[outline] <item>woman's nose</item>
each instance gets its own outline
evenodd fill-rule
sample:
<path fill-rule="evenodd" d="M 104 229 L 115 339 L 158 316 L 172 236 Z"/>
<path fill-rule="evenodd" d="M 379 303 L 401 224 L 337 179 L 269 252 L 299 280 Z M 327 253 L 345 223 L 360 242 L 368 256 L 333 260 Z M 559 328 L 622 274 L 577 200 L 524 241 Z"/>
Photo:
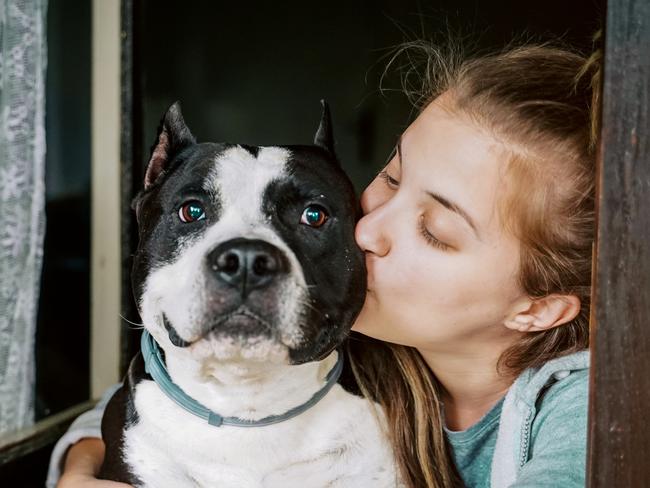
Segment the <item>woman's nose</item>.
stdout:
<path fill-rule="evenodd" d="M 389 198 L 378 184 L 378 178 L 375 178 L 362 193 L 360 198 L 360 202 L 363 213 L 365 215 L 369 213 L 384 203 Z"/>
<path fill-rule="evenodd" d="M 385 218 L 385 209 L 383 203 L 379 203 L 373 199 L 373 195 L 369 194 L 370 187 L 362 194 L 361 203 L 364 215 L 357 223 L 355 231 L 355 238 L 358 245 L 363 251 L 370 252 L 379 256 L 385 256 L 389 251 L 390 245 Z"/>

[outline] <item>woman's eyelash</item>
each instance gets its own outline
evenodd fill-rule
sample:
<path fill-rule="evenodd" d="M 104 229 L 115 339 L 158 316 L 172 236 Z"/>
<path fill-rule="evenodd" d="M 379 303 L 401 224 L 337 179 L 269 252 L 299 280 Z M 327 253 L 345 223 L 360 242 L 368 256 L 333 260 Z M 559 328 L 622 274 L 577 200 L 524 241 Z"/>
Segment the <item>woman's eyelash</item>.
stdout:
<path fill-rule="evenodd" d="M 387 171 L 385 169 L 380 172 L 378 176 L 384 180 L 389 186 L 397 186 L 399 185 L 399 181 L 395 180 L 395 179 L 388 175 Z"/>
<path fill-rule="evenodd" d="M 434 235 L 430 233 L 424 224 L 424 215 L 419 220 L 419 230 L 421 234 L 428 243 L 444 251 L 449 250 L 450 246 L 437 239 Z"/>

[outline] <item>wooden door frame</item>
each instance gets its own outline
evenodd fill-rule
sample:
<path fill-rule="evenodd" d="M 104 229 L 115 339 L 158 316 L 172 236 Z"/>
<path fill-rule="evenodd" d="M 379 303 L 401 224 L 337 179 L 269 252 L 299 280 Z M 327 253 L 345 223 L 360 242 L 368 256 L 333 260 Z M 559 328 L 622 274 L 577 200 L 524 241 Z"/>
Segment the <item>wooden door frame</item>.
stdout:
<path fill-rule="evenodd" d="M 609 0 L 607 5 L 602 104 L 602 124 L 598 163 L 598 228 L 596 248 L 594 282 L 592 293 L 590 404 L 588 460 L 588 482 L 590 487 L 641 487 L 650 485 L 650 430 L 645 416 L 650 409 L 650 233 L 650 0 Z"/>

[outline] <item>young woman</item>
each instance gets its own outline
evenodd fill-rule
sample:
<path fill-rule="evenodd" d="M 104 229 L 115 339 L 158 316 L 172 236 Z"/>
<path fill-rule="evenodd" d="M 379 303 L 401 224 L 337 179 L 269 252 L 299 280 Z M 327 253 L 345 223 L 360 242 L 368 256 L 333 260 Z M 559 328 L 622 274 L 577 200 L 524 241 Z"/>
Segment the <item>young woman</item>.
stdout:
<path fill-rule="evenodd" d="M 568 50 L 546 46 L 526 46 L 461 62 L 452 62 L 433 49 L 427 51 L 429 72 L 421 113 L 398 139 L 393 157 L 361 196 L 364 215 L 356 229 L 357 242 L 367 255 L 368 289 L 365 305 L 355 324 L 356 334 L 349 346 L 354 371 L 362 390 L 384 408 L 395 453 L 405 482 L 409 487 L 488 486 L 498 487 L 585 486 L 588 361 L 588 327 L 592 246 L 594 236 L 595 152 L 598 64 Z M 121 486 L 92 478 L 103 457 L 101 440 L 81 441 L 70 450 L 60 488 Z"/>

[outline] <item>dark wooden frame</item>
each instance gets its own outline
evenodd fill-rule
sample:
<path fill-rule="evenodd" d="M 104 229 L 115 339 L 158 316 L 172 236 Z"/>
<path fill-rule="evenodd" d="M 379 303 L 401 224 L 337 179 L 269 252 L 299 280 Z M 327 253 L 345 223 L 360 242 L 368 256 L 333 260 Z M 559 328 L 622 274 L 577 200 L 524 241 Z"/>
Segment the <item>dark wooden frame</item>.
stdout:
<path fill-rule="evenodd" d="M 588 479 L 590 487 L 650 487 L 650 430 L 645 416 L 650 409 L 650 71 L 650 2 L 646 0 L 609 0 L 607 14 L 602 115 L 599 167 L 599 220 L 593 296 L 592 331 L 592 360 L 590 394 L 590 437 L 588 455 Z"/>
<path fill-rule="evenodd" d="M 94 401 L 88 401 L 76 405 L 56 414 L 50 416 L 30 427 L 21 430 L 13 434 L 3 435 L 0 447 L 0 466 L 7 464 L 24 455 L 25 455 L 54 443 L 64 434 L 71 422 L 79 415 L 93 407 Z"/>
<path fill-rule="evenodd" d="M 130 278 L 131 274 L 132 257 L 137 245 L 137 225 L 131 203 L 141 186 L 143 177 L 142 130 L 143 105 L 142 98 L 141 70 L 136 68 L 140 62 L 140 37 L 143 2 L 136 0 L 122 0 L 121 9 L 122 26 L 121 73 L 121 204 L 121 308 L 123 320 L 121 330 L 120 376 L 125 375 L 129 362 L 139 348 L 139 331 L 134 329 L 132 323 L 140 323 L 140 319 L 134 299 Z"/>

